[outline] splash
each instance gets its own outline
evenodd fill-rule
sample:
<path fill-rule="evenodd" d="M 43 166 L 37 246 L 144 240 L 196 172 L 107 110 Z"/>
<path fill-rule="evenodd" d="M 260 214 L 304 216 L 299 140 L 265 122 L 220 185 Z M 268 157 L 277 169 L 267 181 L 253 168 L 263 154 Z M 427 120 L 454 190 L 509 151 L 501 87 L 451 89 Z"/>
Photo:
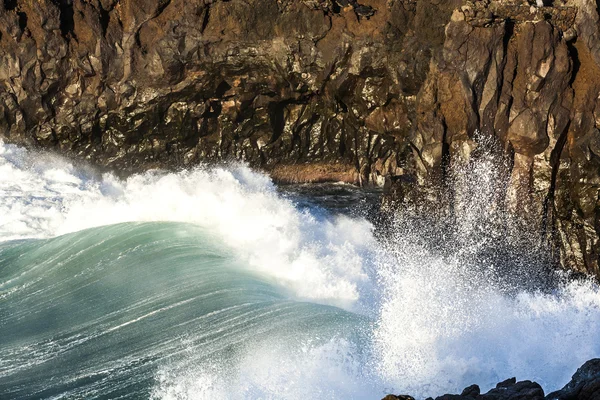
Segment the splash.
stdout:
<path fill-rule="evenodd" d="M 234 398 L 257 399 L 302 399 L 375 398 L 384 396 L 383 386 L 376 376 L 365 370 L 364 360 L 356 344 L 344 339 L 333 339 L 324 343 L 314 343 L 310 340 L 286 342 L 270 340 L 247 349 L 244 355 L 237 359 L 234 368 L 223 367 L 228 364 L 222 360 L 216 360 L 184 369 L 165 368 L 157 375 L 157 384 L 152 395 L 153 399 L 173 400 L 178 399 L 227 399 Z"/>
<path fill-rule="evenodd" d="M 562 273 L 551 268 L 551 260 L 536 225 L 527 225 L 506 209 L 507 161 L 497 156 L 492 144 L 481 140 L 476 161 L 458 163 L 449 170 L 449 189 L 440 196 L 451 205 L 450 209 L 440 206 L 433 216 L 424 214 L 410 205 L 402 206 L 380 242 L 378 261 L 379 286 L 384 292 L 377 325 L 373 335 L 377 357 L 377 368 L 384 380 L 407 392 L 426 397 L 447 392 L 460 393 L 464 387 L 476 382 L 486 391 L 498 382 L 513 376 L 537 381 L 547 390 L 557 389 L 567 382 L 577 366 L 600 352 L 600 344 L 587 334 L 600 331 L 600 291 L 593 281 L 571 281 Z M 576 341 L 581 347 L 570 347 Z"/>
<path fill-rule="evenodd" d="M 507 377 L 536 380 L 548 390 L 560 388 L 581 363 L 600 354 L 600 291 L 594 283 L 553 280 L 537 286 L 540 268 L 547 270 L 546 259 L 532 232 L 530 242 L 521 240 L 530 233 L 512 237 L 500 205 L 501 171 L 493 158 L 482 157 L 478 163 L 456 168 L 453 192 L 455 208 L 452 220 L 407 212 L 396 220 L 382 238 L 374 236 L 375 226 L 365 219 L 314 212 L 283 197 L 269 178 L 242 165 L 203 167 L 177 173 L 149 172 L 121 180 L 109 174 L 101 176 L 56 157 L 0 143 L 0 239 L 5 242 L 16 239 L 53 237 L 90 228 L 126 222 L 166 221 L 190 223 L 199 226 L 228 247 L 245 268 L 287 291 L 291 300 L 334 305 L 369 317 L 364 339 L 355 341 L 329 333 L 304 338 L 301 330 L 283 338 L 268 338 L 251 343 L 231 360 L 207 359 L 172 364 L 165 361 L 158 370 L 153 392 L 155 398 L 372 398 L 386 392 L 407 393 L 423 397 L 458 391 L 475 382 L 485 390 Z"/>
<path fill-rule="evenodd" d="M 192 223 L 208 229 L 234 249 L 253 271 L 262 273 L 278 281 L 300 298 L 316 300 L 358 311 L 362 306 L 359 302 L 360 293 L 370 290 L 369 272 L 363 259 L 375 243 L 372 233 L 373 226 L 365 220 L 356 220 L 346 217 L 320 218 L 307 211 L 299 212 L 292 202 L 281 197 L 269 177 L 252 171 L 244 165 L 232 165 L 226 168 L 201 167 L 177 173 L 149 172 L 121 180 L 110 174 L 98 176 L 87 170 L 78 168 L 59 157 L 33 153 L 18 147 L 0 143 L 0 212 L 5 218 L 0 224 L 0 240 L 52 237 L 95 227 L 126 222 L 166 221 Z"/>

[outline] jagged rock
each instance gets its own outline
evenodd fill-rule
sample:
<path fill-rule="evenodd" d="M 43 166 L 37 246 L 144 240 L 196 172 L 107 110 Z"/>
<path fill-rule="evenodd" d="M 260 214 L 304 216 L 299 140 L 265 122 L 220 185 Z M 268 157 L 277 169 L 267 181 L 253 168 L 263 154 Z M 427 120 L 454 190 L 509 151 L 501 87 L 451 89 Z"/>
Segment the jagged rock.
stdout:
<path fill-rule="evenodd" d="M 540 385 L 534 382 L 528 381 L 517 382 L 512 378 L 498 384 L 495 388 L 484 394 L 480 394 L 478 385 L 473 385 L 464 389 L 461 395 L 448 394 L 438 397 L 434 400 L 470 400 L 474 399 L 483 400 L 544 400 L 544 392 Z M 389 395 L 381 400 L 409 399 L 413 397 L 401 395 L 397 396 L 393 395 Z"/>
<path fill-rule="evenodd" d="M 386 396 L 381 400 L 415 400 L 412 396 L 404 395 L 391 395 L 391 394 Z"/>
<path fill-rule="evenodd" d="M 480 394 L 480 388 L 475 384 L 464 389 L 461 395 L 457 395 L 447 394 L 436 398 L 436 400 L 530 400 L 595 400 L 600 398 L 600 359 L 593 359 L 588 361 L 581 367 L 577 371 L 573 376 L 571 381 L 562 389 L 551 393 L 544 397 L 544 392 L 540 385 L 534 382 L 528 381 L 523 381 L 517 382 L 516 378 L 511 378 L 497 384 L 495 388 L 484 394 Z M 412 399 L 412 397 L 404 395 L 388 395 L 382 400 L 407 399 Z"/>
<path fill-rule="evenodd" d="M 518 382 L 514 379 L 498 384 L 496 388 L 491 390 L 480 397 L 490 400 L 544 400 L 544 392 L 540 385 L 534 382 L 528 381 L 524 381 Z"/>
<path fill-rule="evenodd" d="M 571 381 L 562 389 L 551 393 L 546 396 L 546 400 L 595 400 L 600 399 L 600 359 L 592 359 L 587 362 L 581 367 L 577 371 L 573 376 Z"/>
<path fill-rule="evenodd" d="M 470 399 L 487 400 L 544 400 L 544 392 L 540 385 L 534 382 L 526 381 L 517 382 L 515 378 L 512 378 L 497 384 L 496 388 L 491 390 L 484 394 L 479 394 L 479 386 L 473 385 L 465 389 L 461 395 L 454 395 L 448 394 L 436 398 L 436 400 L 466 400 Z"/>
<path fill-rule="evenodd" d="M 179 0 L 45 0 L 38 2 L 17 0 L 0 4 L 0 135 L 11 142 L 50 147 L 126 173 L 160 165 L 167 168 L 192 165 L 201 161 L 237 158 L 271 171 L 277 179 L 288 179 L 290 170 L 309 170 L 311 165 L 342 164 L 353 171 L 342 178 L 356 183 L 382 180 L 387 173 L 395 173 L 409 145 L 400 134 L 411 129 L 412 119 L 408 117 L 432 50 L 443 44 L 443 27 L 451 9 L 451 5 L 432 5 L 428 2 L 344 1 L 235 0 L 231 1 Z M 426 37 L 415 35 L 432 15 L 437 22 L 433 28 L 424 29 Z M 334 178 L 329 172 L 319 177 L 320 166 L 306 175 L 318 180 Z M 371 121 L 366 127 L 365 117 L 372 114 Z M 277 171 L 288 171 L 278 178 Z"/>
<path fill-rule="evenodd" d="M 594 111 L 600 95 L 598 65 L 595 59 L 595 41 L 581 35 L 597 36 L 597 10 L 586 1 L 573 1 L 551 7 L 536 8 L 522 2 L 490 1 L 486 2 L 466 2 L 465 6 L 455 10 L 447 26 L 443 51 L 432 58 L 430 70 L 418 96 L 416 129 L 410 132 L 415 158 L 414 171 L 419 182 L 434 182 L 444 177 L 449 165 L 469 162 L 479 145 L 478 140 L 494 138 L 498 143 L 498 148 L 511 159 L 505 203 L 506 207 L 529 221 L 530 229 L 546 237 L 563 265 L 581 272 L 590 272 L 599 276 L 598 258 L 600 253 L 600 208 L 597 173 L 600 161 L 593 153 L 597 127 Z M 433 196 L 434 208 L 444 201 Z M 406 198 L 407 189 L 390 189 L 397 193 L 402 192 Z M 582 40 L 572 41 L 575 30 Z"/>
<path fill-rule="evenodd" d="M 448 164 L 470 160 L 479 145 L 476 136 L 496 138 L 503 153 L 513 160 L 506 196 L 509 209 L 522 212 L 553 245 L 563 266 L 599 276 L 600 186 L 600 34 L 596 1 L 574 0 L 542 5 L 521 1 L 403 0 L 13 0 L 0 2 L 0 137 L 12 142 L 54 149 L 124 174 L 153 167 L 180 168 L 206 161 L 239 159 L 266 170 L 279 181 L 342 180 L 357 183 L 397 182 L 434 200 L 429 188 L 445 182 Z M 390 190 L 408 199 L 406 188 Z"/>
<path fill-rule="evenodd" d="M 472 400 L 472 399 L 483 400 L 596 400 L 600 398 L 600 359 L 593 359 L 588 361 L 576 371 L 571 380 L 563 389 L 553 392 L 544 397 L 544 392 L 541 386 L 535 382 L 527 381 L 521 381 L 517 382 L 516 378 L 510 378 L 497 384 L 495 388 L 484 394 L 480 394 L 480 388 L 476 385 L 472 385 L 464 389 L 460 395 L 448 394 L 438 397 L 434 400 Z M 407 395 L 388 395 L 381 400 L 393 400 L 397 399 L 406 400 L 412 400 L 413 398 Z"/>
<path fill-rule="evenodd" d="M 478 385 L 471 385 L 463 390 L 461 394 L 461 396 L 466 397 L 476 397 L 480 395 L 480 389 Z"/>

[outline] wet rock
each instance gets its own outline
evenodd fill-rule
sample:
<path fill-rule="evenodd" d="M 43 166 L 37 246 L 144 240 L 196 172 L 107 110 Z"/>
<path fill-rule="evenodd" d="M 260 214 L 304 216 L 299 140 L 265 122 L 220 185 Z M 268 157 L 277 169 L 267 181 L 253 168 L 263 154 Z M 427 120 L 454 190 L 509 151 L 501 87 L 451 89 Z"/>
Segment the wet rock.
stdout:
<path fill-rule="evenodd" d="M 598 193 L 600 186 L 600 34 L 596 1 L 572 0 L 540 6 L 521 1 L 405 0 L 89 0 L 0 1 L 0 137 L 15 143 L 51 148 L 125 174 L 156 167 L 177 168 L 213 161 L 237 159 L 270 172 L 281 181 L 341 180 L 359 184 L 397 183 L 403 199 L 426 198 L 436 201 L 431 188 L 446 185 L 449 165 L 470 160 L 478 153 L 479 138 L 496 140 L 501 154 L 514 162 L 507 174 L 506 200 L 510 209 L 520 210 L 549 243 L 561 264 L 576 271 L 600 275 L 600 204 Z"/>
<path fill-rule="evenodd" d="M 478 385 L 471 385 L 463 390 L 461 394 L 461 396 L 466 397 L 476 397 L 480 395 L 480 389 Z"/>
<path fill-rule="evenodd" d="M 436 398 L 436 400 L 465 400 L 469 399 L 492 400 L 540 400 L 544 399 L 544 392 L 540 385 L 534 382 L 526 381 L 517 382 L 515 378 L 511 378 L 500 383 L 493 389 L 484 394 L 479 394 L 479 386 L 473 385 L 463 390 L 462 395 L 456 395 L 448 394 Z"/>
<path fill-rule="evenodd" d="M 493 389 L 480 397 L 491 400 L 544 400 L 544 392 L 540 385 L 534 382 L 528 381 L 517 382 L 514 378 L 500 384 L 494 389 Z"/>
<path fill-rule="evenodd" d="M 434 55 L 416 103 L 416 128 L 408 134 L 414 150 L 413 172 L 424 188 L 432 182 L 443 190 L 448 169 L 455 165 L 475 162 L 481 142 L 494 142 L 500 158 L 509 157 L 504 207 L 528 221 L 530 229 L 540 233 L 559 262 L 565 267 L 599 276 L 600 235 L 597 175 L 600 160 L 594 155 L 596 128 L 594 111 L 600 91 L 597 84 L 600 77 L 596 57 L 598 11 L 585 1 L 573 1 L 541 8 L 518 1 L 467 2 L 454 11 L 445 31 L 445 41 L 441 52 Z M 433 197 L 434 207 L 444 202 L 445 193 Z M 575 30 L 580 36 L 576 43 L 572 42 Z M 408 191 L 391 188 L 395 193 Z"/>
<path fill-rule="evenodd" d="M 546 400 L 595 400 L 600 398 L 600 359 L 594 359 L 587 362 L 581 367 L 577 371 L 573 376 L 571 381 L 562 389 L 551 393 L 546 396 Z"/>
<path fill-rule="evenodd" d="M 355 183 L 379 181 L 396 170 L 401 158 L 398 153 L 409 146 L 397 136 L 411 129 L 410 109 L 414 108 L 415 94 L 431 54 L 430 49 L 443 44 L 443 28 L 424 39 L 414 35 L 425 6 L 384 1 L 302 1 L 270 0 L 254 1 L 112 0 L 98 1 L 66 0 L 33 2 L 18 0 L 0 9 L 0 84 L 1 136 L 13 142 L 50 147 L 126 174 L 156 166 L 175 168 L 205 161 L 237 158 L 270 171 L 276 168 L 303 171 L 302 176 L 323 180 L 341 176 L 321 170 L 329 163 L 353 166 L 342 178 Z M 450 7 L 436 6 L 437 26 L 444 26 Z M 372 114 L 369 124 L 364 123 L 366 116 Z M 405 39 L 409 45 L 398 47 Z M 429 40 L 435 36 L 435 46 Z"/>
<path fill-rule="evenodd" d="M 436 398 L 435 400 L 469 400 L 473 399 L 484 400 L 595 400 L 600 398 L 600 359 L 593 359 L 588 361 L 576 371 L 571 380 L 563 389 L 551 393 L 544 397 L 544 392 L 541 386 L 535 382 L 527 381 L 517 381 L 514 377 L 498 383 L 495 388 L 484 394 L 480 394 L 480 388 L 476 385 L 472 385 L 464 389 L 460 395 L 452 394 L 447 394 Z M 408 400 L 414 399 L 410 396 L 406 395 L 388 395 L 381 400 L 395 400 L 397 399 Z"/>

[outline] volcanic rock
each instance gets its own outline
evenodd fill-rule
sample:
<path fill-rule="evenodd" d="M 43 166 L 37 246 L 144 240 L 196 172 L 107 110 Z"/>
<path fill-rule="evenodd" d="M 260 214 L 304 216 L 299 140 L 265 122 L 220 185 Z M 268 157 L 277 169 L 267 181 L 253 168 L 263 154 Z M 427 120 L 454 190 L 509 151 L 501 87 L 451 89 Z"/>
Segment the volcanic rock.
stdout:
<path fill-rule="evenodd" d="M 528 381 L 523 381 L 517 382 L 516 378 L 511 378 L 497 384 L 495 388 L 484 394 L 480 394 L 480 389 L 476 384 L 465 388 L 460 395 L 447 394 L 436 398 L 435 400 L 471 400 L 473 399 L 482 400 L 595 400 L 600 399 L 600 359 L 593 359 L 588 361 L 581 367 L 577 371 L 573 376 L 571 381 L 561 390 L 551 393 L 544 397 L 544 392 L 540 385 L 534 382 Z M 388 395 L 382 400 L 407 399 L 412 399 L 412 397 L 404 395 Z"/>
<path fill-rule="evenodd" d="M 176 169 L 211 161 L 242 160 L 284 182 L 340 180 L 360 184 L 387 184 L 394 202 L 409 197 L 401 186 L 412 181 L 410 191 L 428 193 L 429 187 L 447 185 L 447 171 L 453 164 L 475 160 L 482 140 L 496 141 L 500 153 L 511 161 L 507 174 L 506 201 L 508 210 L 523 214 L 548 242 L 563 267 L 600 276 L 598 261 L 600 253 L 600 41 L 598 6 L 593 0 L 554 1 L 543 6 L 515 0 L 345 0 L 4 0 L 0 2 L 0 137 L 10 142 L 56 150 L 123 174 L 154 168 Z"/>
<path fill-rule="evenodd" d="M 572 378 L 572 379 L 565 387 L 558 391 L 550 393 L 546 397 L 547 400 L 596 400 L 600 399 L 600 359 L 592 359 L 579 368 Z"/>

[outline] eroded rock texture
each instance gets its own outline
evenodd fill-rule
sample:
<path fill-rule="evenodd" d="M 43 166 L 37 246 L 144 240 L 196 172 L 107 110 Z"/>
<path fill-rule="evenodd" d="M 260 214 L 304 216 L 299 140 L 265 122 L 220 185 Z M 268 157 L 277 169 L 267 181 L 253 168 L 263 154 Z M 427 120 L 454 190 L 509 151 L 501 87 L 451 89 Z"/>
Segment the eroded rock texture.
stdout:
<path fill-rule="evenodd" d="M 600 159 L 596 143 L 600 138 L 598 119 L 600 84 L 597 42 L 598 20 L 595 2 L 577 1 L 541 8 L 519 2 L 468 2 L 454 12 L 448 25 L 442 53 L 432 59 L 429 73 L 417 99 L 417 126 L 411 141 L 418 150 L 416 173 L 424 184 L 436 176 L 444 177 L 445 170 L 455 164 L 476 160 L 481 140 L 495 139 L 499 151 L 510 158 L 505 191 L 506 208 L 523 216 L 552 244 L 561 263 L 582 272 L 588 271 L 598 275 L 599 215 L 598 191 Z"/>
<path fill-rule="evenodd" d="M 444 185 L 448 167 L 477 157 L 480 138 L 493 139 L 510 162 L 505 186 L 507 208 L 527 216 L 552 243 L 563 265 L 598 275 L 600 212 L 597 195 L 600 182 L 600 46 L 597 3 L 590 0 L 547 1 L 544 8 L 522 1 L 402 0 L 0 0 L 0 136 L 12 142 L 55 149 L 125 173 L 158 166 L 176 168 L 208 161 L 238 159 L 267 170 L 280 181 L 340 180 L 359 183 L 382 183 L 387 179 L 397 199 L 404 196 L 403 182 L 411 182 L 412 189 Z"/>
<path fill-rule="evenodd" d="M 431 53 L 442 45 L 444 25 L 457 1 L 441 4 L 434 1 L 407 2 L 367 1 L 214 0 L 4 0 L 0 5 L 0 97 L 1 133 L 11 141 L 41 144 L 88 158 L 98 164 L 131 171 L 152 166 L 185 166 L 204 161 L 237 158 L 273 171 L 281 180 L 340 180 L 356 182 L 380 179 L 388 172 L 394 173 L 403 159 L 396 154 L 410 152 L 408 132 L 413 128 L 415 98 L 426 74 Z"/>

